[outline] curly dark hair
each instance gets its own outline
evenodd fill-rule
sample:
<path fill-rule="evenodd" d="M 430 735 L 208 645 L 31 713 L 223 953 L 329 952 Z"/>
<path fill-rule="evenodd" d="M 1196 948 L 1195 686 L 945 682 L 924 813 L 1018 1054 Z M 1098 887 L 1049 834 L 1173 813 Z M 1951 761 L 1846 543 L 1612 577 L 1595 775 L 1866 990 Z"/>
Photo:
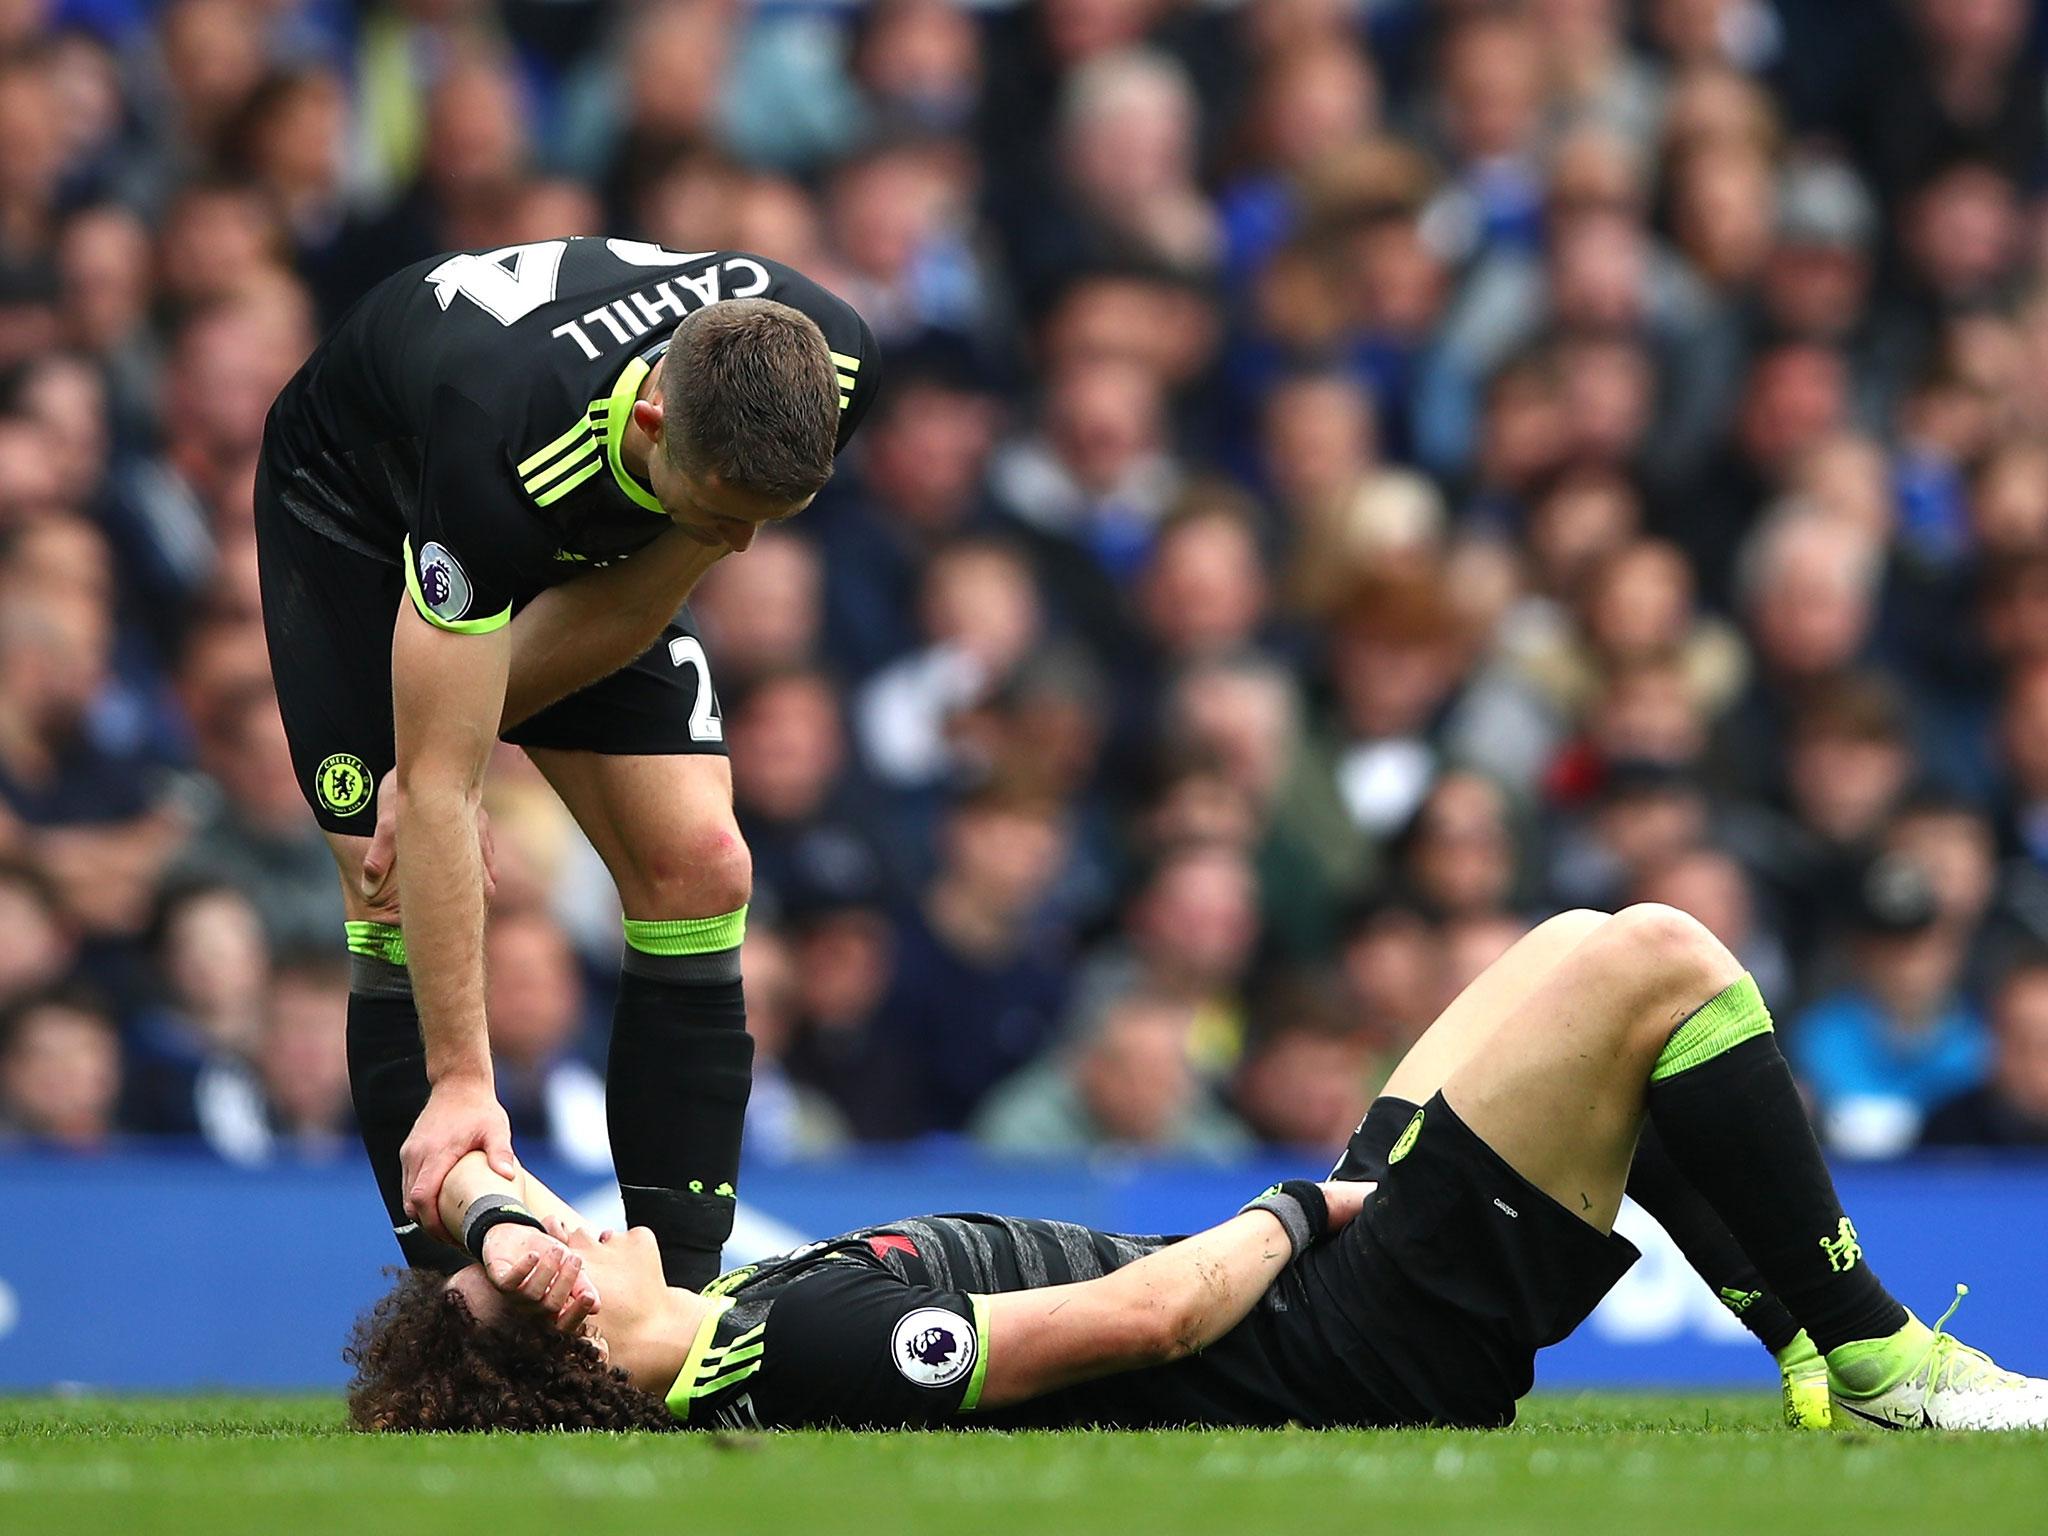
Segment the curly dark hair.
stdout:
<path fill-rule="evenodd" d="M 442 1274 L 414 1269 L 402 1273 L 393 1289 L 357 1322 L 342 1358 L 356 1369 L 346 1395 L 351 1423 L 362 1431 L 677 1430 L 679 1426 L 660 1397 L 631 1386 L 625 1373 L 605 1366 L 588 1340 L 558 1333 L 537 1318 L 510 1326 L 484 1326 Z"/>

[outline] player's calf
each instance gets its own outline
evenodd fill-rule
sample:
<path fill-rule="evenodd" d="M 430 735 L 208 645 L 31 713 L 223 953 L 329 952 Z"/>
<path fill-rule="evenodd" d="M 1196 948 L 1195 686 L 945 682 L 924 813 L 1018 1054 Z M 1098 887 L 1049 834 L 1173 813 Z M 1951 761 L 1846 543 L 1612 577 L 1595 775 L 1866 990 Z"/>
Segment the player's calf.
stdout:
<path fill-rule="evenodd" d="M 747 1033 L 741 959 L 751 872 L 749 853 L 728 818 L 688 835 L 659 839 L 621 883 L 629 913 L 707 911 L 707 916 L 629 917 L 607 1072 L 607 1114 L 614 1159 L 629 1222 L 655 1231 L 669 1283 L 699 1289 L 720 1271 L 722 1246 L 732 1229 L 741 1138 L 751 1083 L 753 1040 Z"/>

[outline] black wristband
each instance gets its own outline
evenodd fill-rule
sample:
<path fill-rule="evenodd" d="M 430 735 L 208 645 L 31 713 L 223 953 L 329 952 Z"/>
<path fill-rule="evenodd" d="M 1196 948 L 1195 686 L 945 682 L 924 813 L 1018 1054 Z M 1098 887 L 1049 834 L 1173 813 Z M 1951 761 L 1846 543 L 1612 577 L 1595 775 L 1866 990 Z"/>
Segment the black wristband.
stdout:
<path fill-rule="evenodd" d="M 1323 1192 L 1314 1181 L 1296 1179 L 1284 1181 L 1271 1187 L 1241 1208 L 1240 1214 L 1254 1210 L 1266 1211 L 1280 1221 L 1289 1238 L 1293 1253 L 1297 1256 L 1308 1247 L 1327 1236 L 1329 1229 L 1328 1205 Z"/>
<path fill-rule="evenodd" d="M 498 1225 L 515 1224 L 545 1232 L 545 1224 L 513 1196 L 493 1193 L 482 1196 L 472 1203 L 466 1215 L 463 1236 L 463 1245 L 472 1258 L 482 1263 L 482 1244 L 489 1231 Z"/>

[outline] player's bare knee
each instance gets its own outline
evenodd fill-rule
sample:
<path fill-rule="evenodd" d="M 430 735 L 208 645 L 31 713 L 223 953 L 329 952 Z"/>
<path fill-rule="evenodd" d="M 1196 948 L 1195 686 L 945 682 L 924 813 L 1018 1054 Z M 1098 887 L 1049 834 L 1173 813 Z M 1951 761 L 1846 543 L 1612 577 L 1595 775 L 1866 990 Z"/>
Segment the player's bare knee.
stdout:
<path fill-rule="evenodd" d="M 629 914 L 664 919 L 719 916 L 746 906 L 751 899 L 752 863 L 749 849 L 733 821 L 723 820 L 672 828 L 637 851 L 634 867 L 621 882 Z"/>
<path fill-rule="evenodd" d="M 1591 936 L 1604 925 L 1612 920 L 1612 914 L 1594 908 L 1577 908 L 1558 913 L 1540 923 L 1531 932 L 1532 937 L 1539 935 L 1556 938 L 1569 948 Z"/>
<path fill-rule="evenodd" d="M 1656 903 L 1643 903 L 1626 908 L 1601 929 L 1603 938 L 1611 935 L 1624 962 L 1632 964 L 1640 980 L 1674 1008 L 1692 1008 L 1702 1004 L 1741 975 L 1742 967 L 1722 942 L 1698 919 L 1680 909 Z"/>

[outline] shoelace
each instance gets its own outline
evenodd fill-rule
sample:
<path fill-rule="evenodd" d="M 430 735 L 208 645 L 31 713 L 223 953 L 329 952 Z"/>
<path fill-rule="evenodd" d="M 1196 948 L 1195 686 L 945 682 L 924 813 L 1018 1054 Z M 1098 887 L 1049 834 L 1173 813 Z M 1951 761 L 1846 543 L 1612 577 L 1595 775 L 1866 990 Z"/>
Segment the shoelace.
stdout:
<path fill-rule="evenodd" d="M 1935 1324 L 1929 1355 L 1928 1390 L 1948 1389 L 1960 1390 L 2013 1383 L 2023 1379 L 2018 1374 L 2000 1367 L 1982 1351 L 1967 1345 L 1946 1331 L 1946 1326 L 1969 1293 L 1967 1284 L 1957 1283 L 1955 1297 Z"/>

